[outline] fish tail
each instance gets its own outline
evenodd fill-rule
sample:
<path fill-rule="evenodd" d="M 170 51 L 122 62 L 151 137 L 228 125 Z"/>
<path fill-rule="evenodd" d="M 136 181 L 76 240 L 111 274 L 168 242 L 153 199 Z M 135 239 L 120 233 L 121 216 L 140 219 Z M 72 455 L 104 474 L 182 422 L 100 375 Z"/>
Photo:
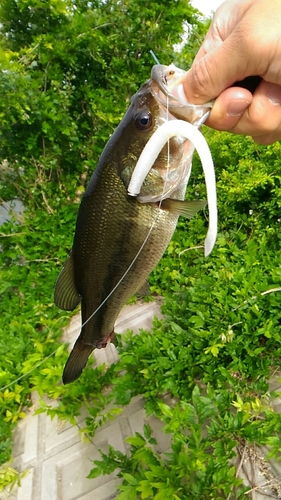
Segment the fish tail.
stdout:
<path fill-rule="evenodd" d="M 72 351 L 66 363 L 63 373 L 62 379 L 64 384 L 67 384 L 76 380 L 81 374 L 87 362 L 89 356 L 93 350 L 94 346 L 87 344 L 83 344 L 78 340 L 74 346 Z"/>

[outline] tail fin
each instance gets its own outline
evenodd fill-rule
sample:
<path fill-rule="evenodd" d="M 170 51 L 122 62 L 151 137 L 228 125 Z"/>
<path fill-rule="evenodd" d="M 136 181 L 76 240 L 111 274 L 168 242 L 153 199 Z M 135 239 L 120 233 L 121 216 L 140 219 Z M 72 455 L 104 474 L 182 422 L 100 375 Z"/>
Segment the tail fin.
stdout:
<path fill-rule="evenodd" d="M 93 350 L 94 346 L 81 343 L 78 338 L 68 359 L 64 369 L 62 379 L 64 384 L 67 384 L 76 380 L 81 374 L 87 362 L 89 356 Z"/>

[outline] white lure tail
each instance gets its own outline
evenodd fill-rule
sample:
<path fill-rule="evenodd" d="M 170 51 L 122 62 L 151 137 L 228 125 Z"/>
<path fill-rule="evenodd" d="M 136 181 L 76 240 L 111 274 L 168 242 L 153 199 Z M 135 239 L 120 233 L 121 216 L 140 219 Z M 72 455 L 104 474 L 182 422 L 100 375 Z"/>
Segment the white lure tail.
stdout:
<path fill-rule="evenodd" d="M 214 246 L 217 235 L 217 221 L 218 223 L 217 208 L 216 183 L 215 178 L 214 166 L 210 150 L 207 142 L 197 126 L 182 120 L 171 120 L 160 126 L 149 140 L 143 150 L 140 156 L 132 175 L 128 188 L 128 194 L 136 198 L 140 192 L 145 179 L 158 156 L 160 152 L 168 140 L 175 136 L 182 136 L 192 142 L 199 155 L 202 165 L 205 177 L 207 193 L 207 198 L 209 210 L 209 226 L 205 242 L 205 257 L 210 254 Z"/>

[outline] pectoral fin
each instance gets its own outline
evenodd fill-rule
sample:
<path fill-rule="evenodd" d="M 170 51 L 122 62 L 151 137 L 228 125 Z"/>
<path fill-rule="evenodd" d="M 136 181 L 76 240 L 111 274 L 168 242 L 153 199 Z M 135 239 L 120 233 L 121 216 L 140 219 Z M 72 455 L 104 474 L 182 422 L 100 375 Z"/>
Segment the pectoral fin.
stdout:
<path fill-rule="evenodd" d="M 77 291 L 74 279 L 74 266 L 73 257 L 71 253 L 69 257 L 66 261 L 57 279 L 55 287 L 54 298 L 54 302 L 60 309 L 73 311 L 81 301 L 81 297 Z"/>
<path fill-rule="evenodd" d="M 164 199 L 161 203 L 161 208 L 169 211 L 174 214 L 183 216 L 187 218 L 192 218 L 197 212 L 205 207 L 208 202 L 204 200 L 188 201 L 184 201 L 172 199 Z"/>

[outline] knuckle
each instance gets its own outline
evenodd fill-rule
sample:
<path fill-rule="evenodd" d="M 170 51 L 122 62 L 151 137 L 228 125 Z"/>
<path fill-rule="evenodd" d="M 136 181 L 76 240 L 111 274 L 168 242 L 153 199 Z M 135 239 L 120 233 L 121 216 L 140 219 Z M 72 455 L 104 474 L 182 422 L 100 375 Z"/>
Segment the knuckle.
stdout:
<path fill-rule="evenodd" d="M 249 122 L 255 130 L 257 134 L 261 135 L 265 135 L 275 133 L 281 126 L 281 107 L 274 113 L 270 112 L 269 106 L 260 105 L 256 105 L 255 107 L 249 109 L 249 114 L 248 118 Z"/>
<path fill-rule="evenodd" d="M 268 146 L 266 145 L 270 145 L 276 142 L 281 139 L 281 130 L 278 131 L 280 132 L 276 132 L 262 135 L 256 136 L 252 136 L 253 140 L 258 144 Z"/>
<path fill-rule="evenodd" d="M 196 98 L 208 96 L 206 97 L 210 98 L 209 94 L 212 83 L 212 78 L 206 61 L 208 57 L 203 57 L 195 62 L 192 68 L 193 74 L 193 79 L 192 83 L 193 89 L 193 93 Z M 215 95 L 211 97 L 216 97 Z"/>

